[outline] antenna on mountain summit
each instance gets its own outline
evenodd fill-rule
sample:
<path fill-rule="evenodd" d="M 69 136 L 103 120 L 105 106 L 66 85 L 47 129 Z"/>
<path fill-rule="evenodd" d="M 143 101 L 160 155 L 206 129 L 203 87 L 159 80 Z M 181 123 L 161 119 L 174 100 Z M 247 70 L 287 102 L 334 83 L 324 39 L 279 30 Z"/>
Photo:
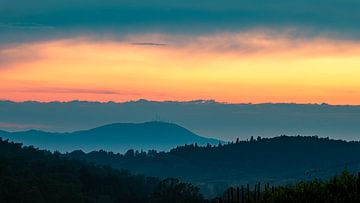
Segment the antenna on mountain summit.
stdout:
<path fill-rule="evenodd" d="M 156 122 L 160 122 L 160 117 L 158 113 L 157 114 L 156 112 L 154 121 Z"/>

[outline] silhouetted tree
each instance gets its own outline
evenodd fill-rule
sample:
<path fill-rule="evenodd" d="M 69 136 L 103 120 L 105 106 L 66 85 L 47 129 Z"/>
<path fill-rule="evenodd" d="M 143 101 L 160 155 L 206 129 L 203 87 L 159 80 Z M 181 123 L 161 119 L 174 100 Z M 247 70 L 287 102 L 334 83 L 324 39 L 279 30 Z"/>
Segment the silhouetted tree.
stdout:
<path fill-rule="evenodd" d="M 173 178 L 169 178 L 160 182 L 158 186 L 155 190 L 151 197 L 151 201 L 155 203 L 187 203 L 192 202 L 190 203 L 204 202 L 204 200 L 202 196 L 199 192 L 199 188 L 196 187 L 188 183 L 184 183 L 179 181 L 178 179 Z"/>
<path fill-rule="evenodd" d="M 134 151 L 135 150 L 131 149 L 127 151 L 124 156 L 128 158 L 134 157 L 135 155 Z"/>

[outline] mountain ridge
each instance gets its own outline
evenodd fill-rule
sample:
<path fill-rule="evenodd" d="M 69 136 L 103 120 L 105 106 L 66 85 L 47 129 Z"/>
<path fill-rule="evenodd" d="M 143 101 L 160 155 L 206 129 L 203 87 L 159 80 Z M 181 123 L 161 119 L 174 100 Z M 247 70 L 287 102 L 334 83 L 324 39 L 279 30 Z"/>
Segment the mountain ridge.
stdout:
<path fill-rule="evenodd" d="M 200 135 L 225 140 L 245 139 L 251 136 L 274 137 L 282 134 L 293 135 L 318 135 L 323 137 L 327 136 L 338 139 L 358 140 L 360 113 L 360 106 L 338 106 L 322 104 L 230 104 L 207 101 L 179 102 L 165 102 L 141 101 L 118 103 L 80 102 L 82 101 L 44 103 L 32 102 L 24 103 L 0 102 L 0 129 L 10 131 L 36 129 L 55 132 L 72 132 L 82 129 L 88 129 L 106 124 L 121 122 L 141 123 L 151 120 L 161 120 L 176 123 L 187 128 Z"/>
<path fill-rule="evenodd" d="M 326 102 L 318 103 L 305 103 L 285 102 L 262 102 L 258 103 L 240 102 L 235 102 L 231 103 L 227 102 L 223 102 L 211 99 L 206 99 L 184 100 L 164 100 L 160 101 L 156 100 L 142 99 L 123 101 L 100 101 L 82 100 L 78 100 L 60 101 L 56 100 L 52 101 L 47 101 L 27 100 L 23 101 L 3 100 L 0 99 L 0 103 L 33 104 L 55 104 L 78 103 L 87 103 L 92 104 L 90 103 L 99 104 L 117 104 L 140 103 L 172 103 L 195 104 L 216 104 L 239 105 L 303 105 L 326 106 L 331 106 L 356 107 L 360 107 L 360 104 L 342 104 L 324 103 Z"/>
<path fill-rule="evenodd" d="M 216 144 L 222 141 L 216 139 L 206 138 L 196 134 L 187 129 L 176 124 L 157 121 L 149 121 L 151 122 L 137 123 L 115 123 L 104 125 L 86 130 L 63 133 L 49 132 L 37 130 L 33 130 L 14 132 L 0 131 L 0 136 L 14 141 L 21 142 L 27 145 L 33 145 L 36 147 L 52 150 L 65 151 L 63 152 L 79 149 L 86 151 L 103 150 L 108 150 L 116 152 L 124 151 L 129 149 L 148 150 L 156 149 L 165 151 L 180 145 L 196 143 L 200 145 L 206 145 L 207 143 Z"/>

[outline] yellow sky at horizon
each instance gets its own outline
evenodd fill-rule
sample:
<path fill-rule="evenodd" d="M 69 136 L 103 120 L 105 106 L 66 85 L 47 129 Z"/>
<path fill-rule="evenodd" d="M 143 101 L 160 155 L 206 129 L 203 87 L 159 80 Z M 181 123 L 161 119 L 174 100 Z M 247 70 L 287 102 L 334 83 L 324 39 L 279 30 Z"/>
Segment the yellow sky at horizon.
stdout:
<path fill-rule="evenodd" d="M 12 59 L 0 64 L 0 99 L 6 99 L 18 101 L 30 100 L 47 101 L 91 100 L 102 101 L 125 101 L 143 98 L 151 100 L 179 100 L 214 99 L 221 102 L 238 103 L 290 102 L 301 103 L 360 104 L 360 43 L 356 42 L 325 39 L 295 40 L 281 36 L 273 38 L 261 35 L 257 36 L 245 35 L 227 35 L 223 36 L 210 36 L 189 40 L 189 43 L 176 43 L 165 46 L 137 46 L 127 42 L 101 41 L 95 41 L 88 39 L 55 40 L 11 47 L 0 52 L 4 56 L 8 56 Z"/>

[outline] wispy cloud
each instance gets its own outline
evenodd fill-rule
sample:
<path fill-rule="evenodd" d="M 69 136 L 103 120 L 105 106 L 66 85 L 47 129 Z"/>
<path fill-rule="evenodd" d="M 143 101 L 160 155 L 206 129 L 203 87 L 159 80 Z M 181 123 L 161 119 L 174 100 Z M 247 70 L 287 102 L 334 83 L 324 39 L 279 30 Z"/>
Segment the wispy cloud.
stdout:
<path fill-rule="evenodd" d="M 281 29 L 277 30 L 258 28 L 240 32 L 225 32 L 212 34 L 196 35 L 166 34 L 155 34 L 133 35 L 121 38 L 122 42 L 138 40 L 160 41 L 167 45 L 167 48 L 171 49 L 184 50 L 187 52 L 216 53 L 220 54 L 231 53 L 239 55 L 268 54 L 275 54 L 279 53 L 283 54 L 296 52 L 300 54 L 307 54 L 311 56 L 315 51 L 317 55 L 336 54 L 358 54 L 360 45 L 360 41 L 352 39 L 346 39 L 332 38 L 328 36 L 318 36 L 300 35 L 301 31 L 296 28 Z"/>
<path fill-rule="evenodd" d="M 87 94 L 106 94 L 104 95 L 110 94 L 108 95 L 117 94 L 122 94 L 120 93 L 115 91 L 104 89 L 89 89 L 71 88 L 61 88 L 55 87 L 57 88 L 48 87 L 44 87 L 46 88 L 35 88 L 23 89 L 13 90 L 17 92 L 22 92 L 41 93 L 68 93 Z"/>
<path fill-rule="evenodd" d="M 110 53 L 103 60 L 111 60 L 116 61 L 120 59 L 115 53 L 121 50 L 126 49 L 146 50 L 146 47 L 163 47 L 163 52 L 218 54 L 222 55 L 227 53 L 234 54 L 238 56 L 247 56 L 259 54 L 268 54 L 272 55 L 277 54 L 298 56 L 303 55 L 312 56 L 331 55 L 335 54 L 339 56 L 344 55 L 358 55 L 360 47 L 360 41 L 349 39 L 340 39 L 328 37 L 299 35 L 298 29 L 284 29 L 276 31 L 269 29 L 255 29 L 242 32 L 227 32 L 204 35 L 164 34 L 160 33 L 154 34 L 132 35 L 124 36 L 113 40 L 88 37 L 83 37 L 33 43 L 9 46 L 0 49 L 0 69 L 12 67 L 12 65 L 23 64 L 29 64 L 34 61 L 40 61 L 54 55 L 54 48 L 60 48 L 64 51 L 86 46 L 92 49 L 95 47 L 100 47 Z M 55 88 L 45 90 L 57 93 L 71 91 L 68 89 Z M 78 93 L 88 93 L 97 91 L 78 89 Z M 115 92 L 99 91 L 99 94 L 120 94 Z M 100 57 L 98 54 L 93 57 Z M 71 57 L 76 57 L 76 53 Z"/>
<path fill-rule="evenodd" d="M 0 45 L 0 69 L 3 68 L 7 68 L 14 64 L 14 63 L 23 62 L 27 62 L 36 60 L 42 57 L 40 51 L 37 46 L 33 46 L 32 44 L 24 44 L 26 45 L 11 46 L 1 47 Z"/>
<path fill-rule="evenodd" d="M 4 28 L 19 29 L 52 29 L 55 27 L 36 23 L 4 23 L 0 22 L 0 28 Z"/>
<path fill-rule="evenodd" d="M 147 42 L 134 42 L 136 43 L 131 43 L 132 45 L 143 46 L 166 46 L 169 44 L 161 43 Z"/>
<path fill-rule="evenodd" d="M 31 124 L 25 123 L 27 124 L 22 123 L 18 123 L 4 122 L 0 122 L 0 128 L 5 129 L 20 129 L 18 130 L 25 129 L 48 129 L 51 127 L 46 125 L 40 124 Z"/>

